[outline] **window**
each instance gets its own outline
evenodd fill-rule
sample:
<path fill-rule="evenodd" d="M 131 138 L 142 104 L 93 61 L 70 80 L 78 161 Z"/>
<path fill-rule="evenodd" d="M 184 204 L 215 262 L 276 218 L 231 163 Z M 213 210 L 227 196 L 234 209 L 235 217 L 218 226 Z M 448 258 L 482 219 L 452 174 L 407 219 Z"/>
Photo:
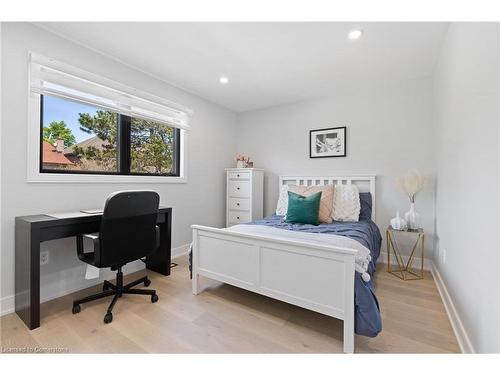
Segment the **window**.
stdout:
<path fill-rule="evenodd" d="M 162 98 L 146 93 L 43 56 L 30 53 L 30 86 L 28 136 L 28 182 L 187 182 L 185 173 L 187 142 L 191 110 Z"/>
<path fill-rule="evenodd" d="M 83 172 L 106 173 L 119 173 L 118 152 L 118 118 L 117 114 L 85 104 L 46 95 L 41 97 L 41 143 L 40 172 L 75 173 Z"/>
<path fill-rule="evenodd" d="M 180 137 L 179 130 L 158 122 L 139 119 L 137 118 L 129 118 L 130 124 L 130 173 L 136 173 L 177 175 L 179 168 L 178 164 L 179 158 L 178 154 Z"/>
<path fill-rule="evenodd" d="M 109 110 L 79 102 L 48 95 L 40 95 L 41 117 L 40 173 L 106 174 L 135 175 L 179 176 L 180 146 L 180 130 L 163 123 L 119 114 Z"/>

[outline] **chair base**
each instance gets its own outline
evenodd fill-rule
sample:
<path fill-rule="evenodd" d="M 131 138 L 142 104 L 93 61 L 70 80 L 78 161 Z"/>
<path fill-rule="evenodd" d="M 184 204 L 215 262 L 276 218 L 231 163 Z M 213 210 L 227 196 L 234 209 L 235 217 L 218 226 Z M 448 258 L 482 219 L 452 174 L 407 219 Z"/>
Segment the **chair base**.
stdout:
<path fill-rule="evenodd" d="M 120 266 L 117 270 L 116 286 L 107 280 L 105 280 L 103 284 L 103 291 L 99 293 L 74 301 L 72 311 L 74 315 L 81 311 L 81 304 L 107 297 L 114 296 L 107 310 L 104 320 L 105 323 L 111 323 L 113 318 L 112 311 L 114 306 L 118 299 L 124 294 L 149 295 L 151 296 L 151 302 L 153 303 L 157 302 L 159 298 L 155 290 L 149 289 L 133 289 L 131 288 L 137 285 L 143 283 L 147 288 L 151 283 L 147 276 L 141 278 L 125 285 L 123 285 L 123 274 Z"/>

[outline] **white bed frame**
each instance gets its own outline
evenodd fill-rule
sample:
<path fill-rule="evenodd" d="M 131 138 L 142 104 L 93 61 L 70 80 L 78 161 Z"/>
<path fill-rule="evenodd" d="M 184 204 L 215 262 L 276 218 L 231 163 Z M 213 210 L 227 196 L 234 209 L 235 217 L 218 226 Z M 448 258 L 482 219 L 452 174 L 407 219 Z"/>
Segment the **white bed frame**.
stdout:
<path fill-rule="evenodd" d="M 199 276 L 203 276 L 330 316 L 344 321 L 344 353 L 354 353 L 354 271 L 356 250 L 331 246 L 315 245 L 295 240 L 283 240 L 257 235 L 230 232 L 224 229 L 193 225 L 193 246 L 192 291 L 196 296 L 200 291 Z M 304 185 L 313 186 L 329 184 L 356 184 L 362 192 L 367 191 L 372 193 L 372 219 L 375 219 L 375 175 L 358 176 L 312 177 L 280 176 L 280 187 L 284 184 Z"/>

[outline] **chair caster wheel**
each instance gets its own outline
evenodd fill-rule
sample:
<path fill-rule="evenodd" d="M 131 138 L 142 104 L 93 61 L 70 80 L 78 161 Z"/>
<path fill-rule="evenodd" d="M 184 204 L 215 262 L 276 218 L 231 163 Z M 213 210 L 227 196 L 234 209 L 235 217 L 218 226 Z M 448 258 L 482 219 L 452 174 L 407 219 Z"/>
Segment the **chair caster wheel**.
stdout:
<path fill-rule="evenodd" d="M 105 283 L 102 288 L 103 293 L 104 292 L 109 290 L 109 288 Z"/>
<path fill-rule="evenodd" d="M 144 281 L 144 286 L 147 287 L 151 284 L 151 281 L 148 279 Z"/>
<path fill-rule="evenodd" d="M 107 313 L 104 318 L 104 323 L 108 324 L 112 322 L 113 318 L 113 317 L 112 313 Z"/>
<path fill-rule="evenodd" d="M 79 305 L 74 305 L 72 309 L 72 313 L 75 314 L 76 314 L 80 313 L 81 309 L 81 306 Z"/>
<path fill-rule="evenodd" d="M 151 301 L 152 303 L 156 303 L 159 299 L 158 295 L 157 294 L 153 294 L 151 297 Z"/>

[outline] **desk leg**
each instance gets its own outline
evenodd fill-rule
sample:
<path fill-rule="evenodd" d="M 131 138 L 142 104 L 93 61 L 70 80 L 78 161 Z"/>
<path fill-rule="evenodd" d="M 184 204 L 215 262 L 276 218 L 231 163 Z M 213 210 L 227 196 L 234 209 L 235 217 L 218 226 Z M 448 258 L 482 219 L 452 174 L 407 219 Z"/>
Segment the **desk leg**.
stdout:
<path fill-rule="evenodd" d="M 150 270 L 154 271 L 166 276 L 170 275 L 171 253 L 171 214 L 166 214 L 166 218 L 165 222 L 156 224 L 160 227 L 160 245 L 156 252 L 146 257 L 146 268 Z"/>
<path fill-rule="evenodd" d="M 31 330 L 40 327 L 40 234 L 39 229 L 34 227 L 28 223 L 20 221 L 16 221 L 15 236 L 15 311 L 27 326 Z"/>

